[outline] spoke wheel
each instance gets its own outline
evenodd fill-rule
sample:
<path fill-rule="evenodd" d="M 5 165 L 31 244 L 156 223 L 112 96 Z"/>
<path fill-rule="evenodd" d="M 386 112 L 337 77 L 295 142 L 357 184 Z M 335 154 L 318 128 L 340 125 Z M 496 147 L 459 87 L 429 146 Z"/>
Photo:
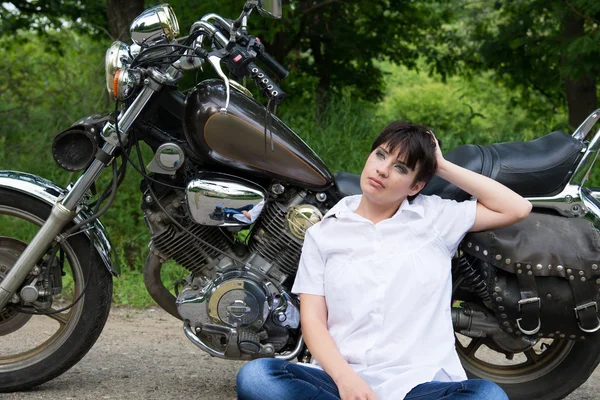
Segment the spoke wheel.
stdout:
<path fill-rule="evenodd" d="M 590 336 L 583 340 L 578 341 L 566 339 L 540 339 L 531 344 L 522 343 L 520 347 L 514 346 L 512 351 L 507 351 L 506 347 L 490 338 L 470 338 L 456 333 L 456 349 L 462 364 L 469 377 L 490 380 L 500 385 L 507 393 L 511 400 L 554 400 L 563 398 L 585 382 L 600 362 L 600 336 Z M 516 340 L 512 345 L 520 343 Z"/>
<path fill-rule="evenodd" d="M 456 348 L 464 367 L 468 372 L 481 378 L 491 380 L 499 384 L 512 384 L 526 382 L 537 379 L 547 374 L 564 360 L 571 350 L 575 342 L 570 340 L 560 339 L 542 339 L 532 346 L 528 346 L 518 353 L 503 352 L 497 351 L 498 347 L 490 338 L 470 338 L 457 334 Z"/>
<path fill-rule="evenodd" d="M 55 351 L 67 340 L 76 324 L 76 320 L 80 317 L 84 299 L 82 299 L 71 308 L 61 313 L 46 315 L 34 316 L 37 320 L 47 318 L 58 322 L 58 324 L 50 324 L 42 322 L 32 325 L 33 330 L 42 325 L 46 330 L 54 330 L 41 337 L 37 342 L 30 342 L 30 348 L 13 353 L 8 349 L 3 349 L 0 353 L 0 373 L 20 369 L 36 363 L 45 358 L 47 354 Z M 66 244 L 62 248 L 67 254 L 71 270 L 66 274 L 73 282 L 71 293 L 62 293 L 59 298 L 61 308 L 79 295 L 83 289 L 83 279 L 81 266 L 75 256 L 72 248 Z M 18 239 L 0 236 L 0 264 L 7 273 L 28 244 Z M 4 336 L 12 333 L 21 335 L 29 333 L 25 327 L 34 315 L 21 313 L 11 308 L 6 308 L 2 313 L 11 315 L 14 317 L 0 323 L 0 335 Z M 0 206 L 0 216 L 6 218 L 7 216 L 26 217 L 29 221 L 34 216 L 26 216 L 21 211 Z M 57 306 L 43 311 L 50 312 L 55 311 Z M 34 221 L 38 224 L 44 221 Z"/>
<path fill-rule="evenodd" d="M 60 243 L 60 251 L 64 256 L 61 294 L 53 295 L 51 306 L 38 310 L 42 313 L 57 311 L 71 305 L 84 289 L 86 278 L 90 280 L 83 296 L 78 302 L 66 310 L 51 315 L 32 315 L 21 312 L 10 305 L 0 311 L 0 392 L 28 389 L 55 377 L 68 369 L 83 357 L 91 347 L 99 335 L 108 315 L 112 290 L 112 281 L 109 273 L 101 263 L 85 235 L 77 234 Z M 24 194 L 0 189 L 0 281 L 5 277 L 51 211 L 49 206 Z M 25 281 L 29 283 L 34 276 L 30 274 Z M 7 345 L 11 336 L 19 340 L 10 340 L 12 347 Z"/>

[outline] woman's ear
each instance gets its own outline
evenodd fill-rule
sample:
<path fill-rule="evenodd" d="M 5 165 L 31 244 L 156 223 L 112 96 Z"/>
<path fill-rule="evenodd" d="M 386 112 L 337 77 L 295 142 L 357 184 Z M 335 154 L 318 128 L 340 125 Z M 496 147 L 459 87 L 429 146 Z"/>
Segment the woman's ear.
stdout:
<path fill-rule="evenodd" d="M 408 196 L 413 196 L 417 194 L 424 188 L 425 184 L 425 182 L 421 181 L 417 181 L 417 182 L 413 184 L 409 190 Z"/>

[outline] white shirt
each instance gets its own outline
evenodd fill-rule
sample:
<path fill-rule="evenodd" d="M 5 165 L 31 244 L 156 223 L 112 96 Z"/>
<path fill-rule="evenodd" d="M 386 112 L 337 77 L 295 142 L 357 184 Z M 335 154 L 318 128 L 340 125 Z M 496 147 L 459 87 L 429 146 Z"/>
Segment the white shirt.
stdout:
<path fill-rule="evenodd" d="M 419 384 L 432 381 L 458 381 L 467 379 L 455 350 L 455 341 L 451 316 L 451 259 L 464 235 L 475 223 L 476 201 L 457 202 L 434 196 L 419 195 L 410 203 L 406 199 L 393 217 L 375 224 L 354 212 L 362 196 L 358 195 L 344 198 L 326 214 L 323 220 L 309 229 L 306 234 L 298 272 L 292 292 L 325 296 L 328 312 L 328 329 L 340 352 L 353 369 L 367 382 L 381 400 L 402 400 L 409 391 Z"/>

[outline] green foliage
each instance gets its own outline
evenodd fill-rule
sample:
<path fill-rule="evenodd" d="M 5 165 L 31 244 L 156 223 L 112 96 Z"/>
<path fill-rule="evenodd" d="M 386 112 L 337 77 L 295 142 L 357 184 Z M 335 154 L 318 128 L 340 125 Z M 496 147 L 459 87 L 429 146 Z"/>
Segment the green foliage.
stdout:
<path fill-rule="evenodd" d="M 68 31 L 61 31 L 50 34 L 53 40 L 71 43 L 61 57 L 47 50 L 46 41 L 32 34 L 19 33 L 15 36 L 16 42 L 6 37 L 0 37 L 0 56 L 4 61 L 0 66 L 0 91 L 3 100 L 0 104 L 0 112 L 3 122 L 0 127 L 1 154 L 5 168 L 20 164 L 21 157 L 30 158 L 33 154 L 39 161 L 30 165 L 29 171 L 65 184 L 69 178 L 67 174 L 54 171 L 47 166 L 54 165 L 48 147 L 54 135 L 82 116 L 103 111 L 109 106 L 104 88 L 104 67 L 102 59 L 106 44 L 97 44 L 83 36 L 76 35 Z"/>
<path fill-rule="evenodd" d="M 34 30 L 44 37 L 49 38 L 48 33 L 57 29 L 63 29 L 67 26 L 69 30 L 75 30 L 81 33 L 91 33 L 95 34 L 107 27 L 106 0 L 13 0 L 8 2 L 3 2 L 0 8 L 0 36 L 13 35 L 22 30 Z"/>
<path fill-rule="evenodd" d="M 464 67 L 479 71 L 492 69 L 496 71 L 496 80 L 518 91 L 522 104 L 527 104 L 530 113 L 535 113 L 540 117 L 548 116 L 548 110 L 559 113 L 566 103 L 565 81 L 580 82 L 586 78 L 586 88 L 578 93 L 595 92 L 597 79 L 600 74 L 600 67 L 597 61 L 600 56 L 600 3 L 583 0 L 564 1 L 560 0 L 498 1 L 487 0 L 478 2 L 459 1 L 462 5 L 458 14 L 470 27 L 459 32 Z M 577 109 L 585 108 L 584 115 L 592 111 L 597 105 L 580 101 L 582 95 L 575 95 L 568 101 L 571 123 L 581 123 L 575 117 Z M 543 97 L 546 101 L 538 101 L 532 97 Z"/>
<path fill-rule="evenodd" d="M 401 119 L 410 120 L 431 126 L 443 141 L 445 149 L 450 149 L 460 144 L 471 143 L 487 144 L 497 142 L 530 140 L 566 126 L 564 108 L 561 113 L 552 115 L 544 119 L 532 119 L 527 109 L 515 104 L 510 107 L 506 106 L 515 93 L 494 80 L 493 74 L 488 73 L 467 78 L 452 77 L 444 84 L 441 77 L 427 76 L 388 64 L 381 65 L 388 73 L 388 92 L 379 109 L 379 114 L 386 120 Z"/>
<path fill-rule="evenodd" d="M 432 70 L 444 74 L 454 71 L 454 62 L 441 48 L 447 46 L 448 37 L 441 27 L 451 16 L 452 0 L 425 0 L 416 2 L 405 0 L 324 0 L 316 2 L 312 0 L 284 0 L 284 17 L 279 21 L 259 17 L 255 11 L 249 21 L 251 33 L 261 37 L 269 52 L 279 61 L 290 67 L 292 74 L 290 80 L 314 80 L 320 97 L 319 107 L 323 106 L 328 98 L 350 88 L 354 91 L 354 96 L 371 101 L 381 98 L 384 88 L 383 74 L 373 61 L 388 58 L 399 64 L 414 67 L 418 58 L 423 57 L 430 62 Z M 104 37 L 106 32 L 116 30 L 110 28 L 105 2 L 100 0 L 87 1 L 75 0 L 17 0 L 7 3 L 10 7 L 0 7 L 0 36 L 27 30 L 36 30 L 49 40 L 55 37 L 47 32 L 65 27 L 92 34 L 96 37 Z M 171 4 L 179 19 L 182 35 L 186 35 L 194 22 L 206 14 L 217 12 L 226 18 L 236 19 L 242 10 L 243 0 L 222 1 L 214 0 L 195 2 L 172 0 Z M 145 1 L 147 7 L 163 3 L 161 1 Z M 56 52 L 65 51 L 57 40 L 54 47 Z M 293 90 L 299 86 L 291 84 L 289 90 Z"/>

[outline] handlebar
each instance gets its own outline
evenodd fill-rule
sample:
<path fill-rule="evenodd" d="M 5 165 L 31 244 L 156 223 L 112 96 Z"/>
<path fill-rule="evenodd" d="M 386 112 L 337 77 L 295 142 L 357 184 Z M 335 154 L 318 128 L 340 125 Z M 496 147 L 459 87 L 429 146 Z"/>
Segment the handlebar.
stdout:
<path fill-rule="evenodd" d="M 256 84 L 262 91 L 265 96 L 277 105 L 281 103 L 286 97 L 286 93 L 282 91 L 272 79 L 259 67 L 253 62 L 250 62 L 246 67 L 249 74 L 254 80 Z"/>
<path fill-rule="evenodd" d="M 198 29 L 206 33 L 219 44 L 225 53 L 218 57 L 223 58 L 233 76 L 239 78 L 249 75 L 267 98 L 277 105 L 284 101 L 286 94 L 263 70 L 254 63 L 255 58 L 262 62 L 279 80 L 285 79 L 290 73 L 284 67 L 265 51 L 259 39 L 251 36 L 246 36 L 243 32 L 235 31 L 234 40 L 227 40 L 222 30 L 232 32 L 232 24 L 217 14 L 207 14 L 201 20 L 194 23 L 190 31 L 192 33 Z M 207 54 L 201 47 L 203 36 L 202 34 L 194 44 L 196 55 L 206 58 Z M 214 25 L 209 21 L 215 21 Z"/>
<path fill-rule="evenodd" d="M 279 80 L 283 80 L 288 76 L 289 72 L 269 54 L 265 52 L 259 52 L 256 57 L 269 69 L 277 76 Z"/>

